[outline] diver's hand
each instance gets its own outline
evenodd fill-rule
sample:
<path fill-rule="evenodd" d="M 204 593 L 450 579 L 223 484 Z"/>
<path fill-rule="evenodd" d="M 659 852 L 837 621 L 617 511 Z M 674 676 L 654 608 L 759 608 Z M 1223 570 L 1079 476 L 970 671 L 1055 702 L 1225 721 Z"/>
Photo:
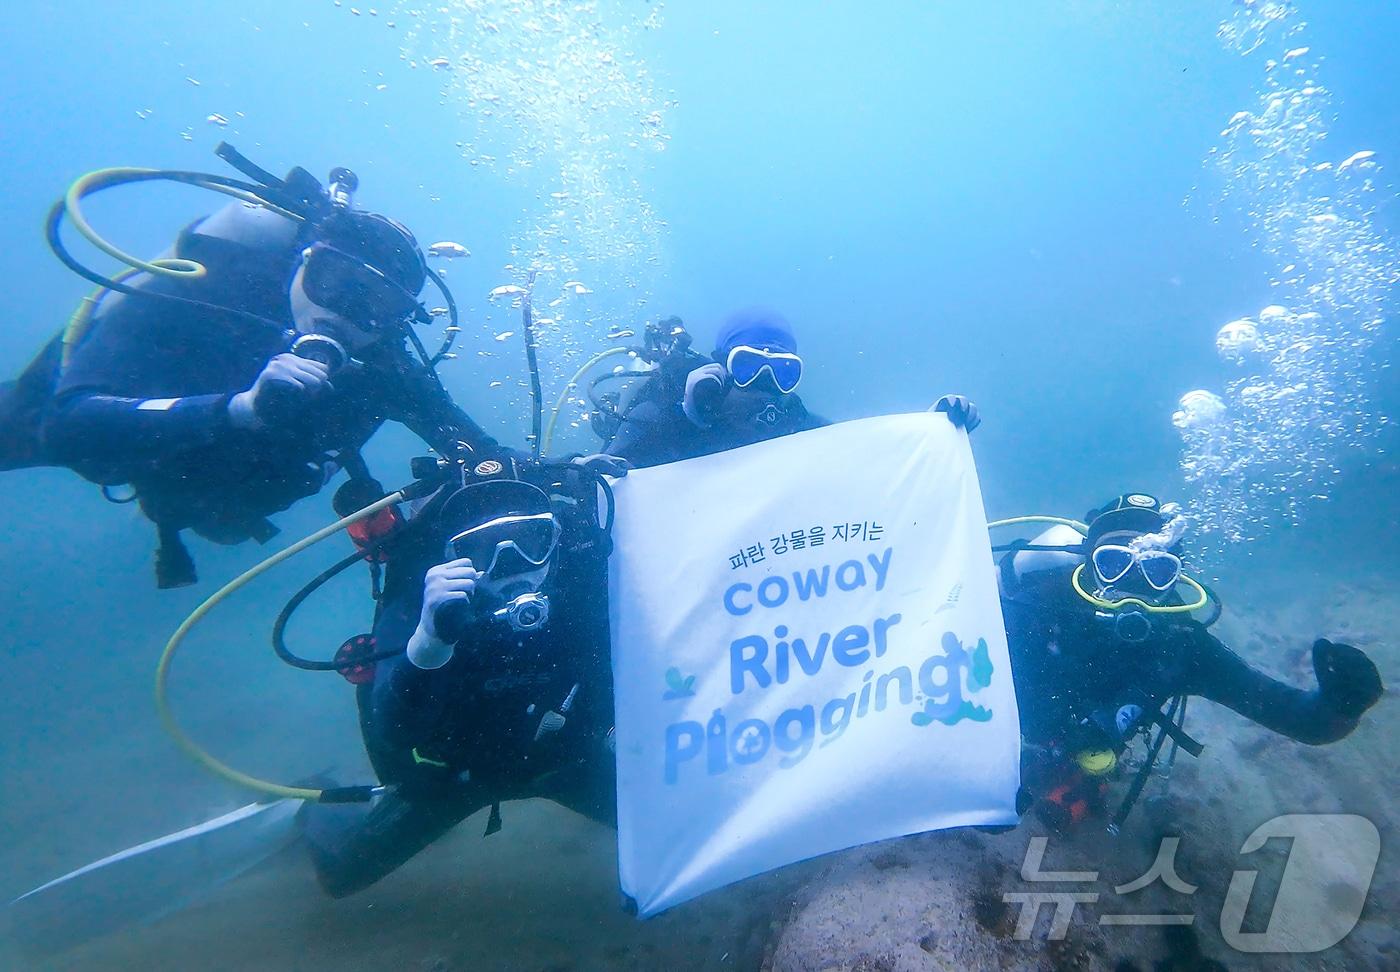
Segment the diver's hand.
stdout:
<path fill-rule="evenodd" d="M 593 454 L 574 458 L 571 462 L 597 475 L 605 475 L 614 478 L 622 478 L 626 476 L 632 465 L 622 457 L 605 454 Z"/>
<path fill-rule="evenodd" d="M 959 395 L 946 395 L 937 400 L 932 410 L 936 412 L 946 413 L 951 423 L 957 428 L 965 428 L 969 434 L 980 425 L 980 416 L 976 404 L 966 397 Z"/>
<path fill-rule="evenodd" d="M 703 428 L 712 424 L 712 417 L 722 395 L 727 377 L 727 371 L 717 363 L 710 363 L 694 369 L 687 375 L 682 405 L 685 415 L 692 423 Z"/>
<path fill-rule="evenodd" d="M 228 404 L 228 414 L 233 425 L 238 428 L 249 429 L 258 428 L 269 422 L 275 424 L 285 416 L 287 408 L 315 398 L 332 389 L 329 369 L 322 362 L 284 351 L 270 359 L 250 388 L 233 396 Z"/>
<path fill-rule="evenodd" d="M 1350 645 L 1319 639 L 1313 645 L 1313 664 L 1323 699 L 1332 708 L 1348 718 L 1357 719 L 1380 698 L 1384 689 L 1377 667 L 1361 650 Z"/>
<path fill-rule="evenodd" d="M 407 652 L 410 662 L 422 669 L 438 669 L 452 659 L 454 645 L 464 626 L 464 614 L 481 572 L 475 569 L 470 559 L 462 558 L 432 567 L 427 572 L 424 584 L 424 595 L 419 624 L 408 644 Z"/>

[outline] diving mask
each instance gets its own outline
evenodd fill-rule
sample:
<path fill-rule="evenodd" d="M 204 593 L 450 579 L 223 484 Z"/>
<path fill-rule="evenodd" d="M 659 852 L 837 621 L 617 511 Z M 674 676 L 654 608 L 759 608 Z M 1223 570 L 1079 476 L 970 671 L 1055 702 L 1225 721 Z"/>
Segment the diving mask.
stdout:
<path fill-rule="evenodd" d="M 467 559 L 490 580 L 530 573 L 546 564 L 557 546 L 560 530 L 552 513 L 531 514 L 502 516 L 472 527 L 452 537 L 448 542 L 448 553 L 454 559 Z"/>
<path fill-rule="evenodd" d="M 469 486 L 456 493 L 444 507 L 443 516 L 450 522 L 469 524 L 446 541 L 446 556 L 451 559 L 468 559 L 480 573 L 475 600 L 479 611 L 505 623 L 518 632 L 532 631 L 545 625 L 550 618 L 549 599 L 541 590 L 547 580 L 562 531 L 545 494 L 534 486 L 515 480 L 495 480 Z"/>
<path fill-rule="evenodd" d="M 784 394 L 791 393 L 800 382 L 803 367 L 801 358 L 795 353 L 772 351 L 745 345 L 738 345 L 728 352 L 725 365 L 736 386 L 744 388 L 754 384 L 766 369 L 777 388 Z"/>
<path fill-rule="evenodd" d="M 311 301 L 361 326 L 381 327 L 419 316 L 421 309 L 417 298 L 376 268 L 335 247 L 322 243 L 316 243 L 303 250 L 302 286 Z"/>
<path fill-rule="evenodd" d="M 1183 565 L 1180 557 L 1166 550 L 1154 549 L 1139 549 L 1127 544 L 1105 543 L 1093 549 L 1090 559 L 1096 578 L 1102 586 L 1107 587 L 1119 584 L 1136 568 L 1153 591 L 1164 593 L 1173 589 L 1181 577 Z"/>

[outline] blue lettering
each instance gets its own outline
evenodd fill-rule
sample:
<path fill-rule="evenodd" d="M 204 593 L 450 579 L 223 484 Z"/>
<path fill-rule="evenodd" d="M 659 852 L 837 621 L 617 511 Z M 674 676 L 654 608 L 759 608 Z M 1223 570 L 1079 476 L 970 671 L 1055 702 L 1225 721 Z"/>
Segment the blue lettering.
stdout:
<path fill-rule="evenodd" d="M 802 601 L 806 601 L 813 597 L 824 597 L 826 593 L 830 574 L 830 565 L 824 565 L 819 573 L 815 570 L 808 570 L 805 575 L 794 573 L 793 580 L 798 596 Z"/>
<path fill-rule="evenodd" d="M 854 693 L 845 697 L 831 700 L 823 708 L 821 715 L 821 730 L 824 737 L 821 743 L 823 747 L 839 738 L 844 732 L 850 721 L 856 697 Z"/>
<path fill-rule="evenodd" d="M 696 756 L 700 751 L 704 736 L 704 728 L 698 722 L 687 721 L 667 726 L 665 736 L 665 762 L 664 779 L 667 784 L 673 784 L 677 781 L 679 764 Z"/>
<path fill-rule="evenodd" d="M 775 721 L 773 733 L 774 745 L 787 755 L 780 759 L 780 767 L 789 768 L 802 761 L 811 749 L 815 728 L 815 713 L 812 706 L 808 705 L 798 709 L 785 710 Z M 797 727 L 798 731 L 795 737 L 790 733 L 793 726 Z"/>
<path fill-rule="evenodd" d="M 843 563 L 836 569 L 835 580 L 837 585 L 841 590 L 849 592 L 865 585 L 866 581 L 864 570 L 859 561 L 852 560 Z M 849 578 L 847 581 L 842 578 Z"/>
<path fill-rule="evenodd" d="M 764 579 L 759 585 L 757 591 L 757 596 L 759 603 L 768 608 L 778 607 L 785 602 L 788 596 L 788 586 L 786 580 L 781 575 L 775 575 Z M 765 591 L 775 586 L 778 592 L 771 596 L 765 596 Z"/>
<path fill-rule="evenodd" d="M 891 682 L 897 683 L 900 703 L 904 705 L 911 705 L 913 697 L 912 675 L 907 667 L 901 666 L 879 677 L 876 684 L 876 691 L 875 710 L 879 712 L 885 709 L 887 702 L 887 693 L 888 687 Z"/>
<path fill-rule="evenodd" d="M 951 634 L 945 634 L 943 639 L 944 655 L 934 655 L 925 660 L 919 671 L 919 686 L 928 699 L 923 710 L 931 719 L 942 720 L 955 716 L 962 706 L 962 671 L 966 666 L 968 658 L 966 652 Z M 935 670 L 943 673 L 941 680 L 934 681 Z"/>
<path fill-rule="evenodd" d="M 882 556 L 877 559 L 875 555 L 867 555 L 867 559 L 871 565 L 876 577 L 876 591 L 882 591 L 888 574 L 892 553 L 892 548 L 886 548 Z"/>
<path fill-rule="evenodd" d="M 753 608 L 752 604 L 741 607 L 735 600 L 736 595 L 743 591 L 753 591 L 752 585 L 741 582 L 733 585 L 724 593 L 723 602 L 726 609 L 732 616 L 741 616 L 750 612 Z"/>
<path fill-rule="evenodd" d="M 792 650 L 804 672 L 809 675 L 815 675 L 820 669 L 831 637 L 829 633 L 823 632 L 818 638 L 815 651 L 809 654 L 805 641 L 799 638 L 792 639 Z"/>
<path fill-rule="evenodd" d="M 847 667 L 856 667 L 865 663 L 870 657 L 870 651 L 863 647 L 869 643 L 869 634 L 865 626 L 851 625 L 838 632 L 832 644 L 832 657 L 840 664 Z"/>
<path fill-rule="evenodd" d="M 877 618 L 873 625 L 874 633 L 875 653 L 876 657 L 883 657 L 887 649 L 887 637 L 888 629 L 899 623 L 902 619 L 902 614 L 896 613 L 886 618 Z"/>
<path fill-rule="evenodd" d="M 869 706 L 871 693 L 873 672 L 868 670 L 864 675 L 860 694 L 860 698 L 857 709 L 857 716 L 862 718 L 867 714 Z"/>
<path fill-rule="evenodd" d="M 707 764 L 708 775 L 717 775 L 723 772 L 728 768 L 726 738 L 726 719 L 720 709 L 715 709 L 706 731 L 708 745 Z"/>
<path fill-rule="evenodd" d="M 744 690 L 744 672 L 750 672 L 757 687 L 765 688 L 771 683 L 771 678 L 763 665 L 768 653 L 768 646 L 765 639 L 756 635 L 737 639 L 731 643 L 731 687 L 733 694 L 738 695 Z"/>

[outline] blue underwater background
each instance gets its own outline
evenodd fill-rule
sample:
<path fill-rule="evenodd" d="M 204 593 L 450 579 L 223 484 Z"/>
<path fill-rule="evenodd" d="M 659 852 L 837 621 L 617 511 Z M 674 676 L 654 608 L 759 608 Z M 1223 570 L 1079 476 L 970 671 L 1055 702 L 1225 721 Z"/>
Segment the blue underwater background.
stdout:
<path fill-rule="evenodd" d="M 1020 0 L 1010 3 L 497 2 L 361 6 L 327 0 L 114 4 L 20 2 L 0 38 L 0 242 L 8 279 L 0 374 L 17 374 L 90 289 L 51 256 L 41 234 L 45 212 L 77 175 L 113 164 L 223 172 L 211 149 L 224 138 L 267 169 L 352 167 L 362 179 L 358 203 L 406 222 L 422 242 L 460 241 L 473 255 L 444 264 L 465 318 L 459 357 L 441 371 L 448 389 L 490 432 L 521 446 L 529 426 L 517 313 L 485 296 L 542 262 L 544 287 L 577 278 L 593 293 L 564 301 L 542 345 L 548 404 L 587 355 L 610 346 L 605 333 L 677 313 L 704 346 L 729 311 L 756 304 L 779 308 L 794 323 L 808 368 L 800 392 L 811 409 L 835 420 L 922 409 L 946 391 L 970 395 L 985 420 L 972 438 L 989 516 L 1083 512 L 1122 491 L 1221 501 L 1187 482 L 1175 412 L 1185 391 L 1226 388 L 1232 374 L 1214 346 L 1219 327 L 1291 296 L 1260 219 L 1298 201 L 1216 165 L 1232 115 L 1256 107 L 1278 37 L 1245 56 L 1216 36 L 1221 23 L 1255 15 L 1259 5 L 1221 0 Z M 153 589 L 151 525 L 65 470 L 35 469 L 0 476 L 4 563 L 0 649 L 0 895 L 12 896 L 99 856 L 246 802 L 184 760 L 161 733 L 150 700 L 151 670 L 166 636 L 215 584 L 262 559 L 260 548 L 196 546 L 202 585 L 168 593 Z M 721 892 L 645 927 L 616 912 L 611 836 L 564 814 L 528 806 L 484 847 L 476 827 L 364 898 L 322 902 L 305 867 L 263 870 L 224 890 L 221 903 L 87 947 L 54 967 L 379 968 L 731 967 L 742 951 L 724 935 L 751 920 L 740 892 Z M 1366 181 L 1338 185 L 1387 247 L 1365 305 L 1373 318 L 1347 371 L 1321 376 L 1348 389 L 1356 419 L 1344 434 L 1294 432 L 1326 474 L 1296 486 L 1301 505 L 1266 492 L 1233 492 L 1235 535 L 1219 527 L 1220 509 L 1199 506 L 1201 571 L 1269 609 L 1270 597 L 1327 599 L 1339 583 L 1389 605 L 1400 574 L 1395 370 L 1396 158 L 1400 156 L 1400 6 L 1389 0 L 1280 4 L 1305 28 L 1306 61 L 1329 91 L 1323 156 L 1336 163 L 1368 150 Z M 298 558 L 212 617 L 176 667 L 178 705 L 192 732 L 234 762 L 275 778 L 365 774 L 351 696 L 341 680 L 284 669 L 266 648 L 266 629 L 288 593 L 346 551 L 338 547 Z M 223 200 L 164 184 L 112 191 L 88 205 L 95 226 L 131 253 L 160 253 L 181 227 Z M 369 624 L 367 584 L 354 572 L 325 593 L 292 627 L 292 640 L 325 652 Z M 577 35 L 611 56 L 628 83 L 609 87 L 600 61 L 562 63 L 553 87 L 513 63 Z M 385 483 L 407 481 L 407 458 L 422 450 L 403 429 L 385 428 L 366 454 Z M 283 544 L 330 519 L 329 490 L 276 517 Z M 1370 623 L 1383 675 L 1396 678 L 1395 612 Z M 589 451 L 596 441 L 570 404 L 555 451 Z M 590 115 L 566 107 L 571 84 L 608 103 Z M 1355 338 L 1362 323 L 1343 308 L 1326 325 Z M 846 454 L 829 461 L 882 467 L 891 457 Z M 1394 753 L 1375 776 L 1393 794 Z M 534 104 L 531 83 L 557 94 Z"/>

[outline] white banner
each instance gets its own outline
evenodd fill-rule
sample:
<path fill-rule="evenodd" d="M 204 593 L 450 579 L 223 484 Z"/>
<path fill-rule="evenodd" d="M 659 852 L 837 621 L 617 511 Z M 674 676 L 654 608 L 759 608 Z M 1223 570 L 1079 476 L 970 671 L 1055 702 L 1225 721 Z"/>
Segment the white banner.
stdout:
<path fill-rule="evenodd" d="M 620 880 L 642 915 L 653 914 L 709 890 L 785 864 L 858 844 L 948 827 L 1014 823 L 1019 773 L 1019 726 L 982 499 L 967 437 L 942 415 L 923 413 L 850 422 L 690 461 L 634 471 L 615 485 L 617 509 L 610 579 L 616 714 Z"/>

